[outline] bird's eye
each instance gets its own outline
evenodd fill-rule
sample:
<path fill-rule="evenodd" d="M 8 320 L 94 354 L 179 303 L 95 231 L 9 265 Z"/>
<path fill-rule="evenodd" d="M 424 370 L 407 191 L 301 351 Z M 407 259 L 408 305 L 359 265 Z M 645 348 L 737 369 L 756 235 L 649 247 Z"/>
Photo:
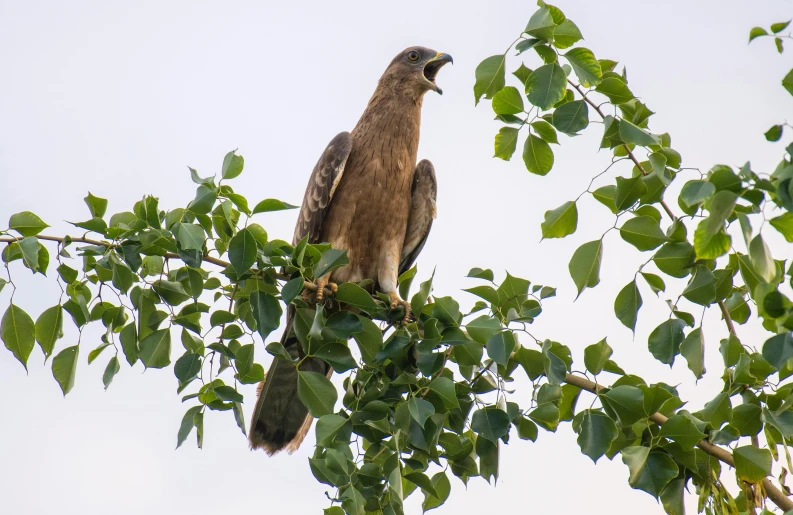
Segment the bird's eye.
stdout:
<path fill-rule="evenodd" d="M 408 60 L 412 61 L 414 62 L 419 60 L 419 53 L 416 51 L 410 51 L 407 55 Z"/>

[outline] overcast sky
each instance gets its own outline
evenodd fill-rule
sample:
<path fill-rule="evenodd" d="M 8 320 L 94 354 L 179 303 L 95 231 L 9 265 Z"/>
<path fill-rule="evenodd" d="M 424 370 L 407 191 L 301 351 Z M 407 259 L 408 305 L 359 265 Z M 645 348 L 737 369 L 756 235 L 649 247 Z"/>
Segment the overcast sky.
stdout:
<path fill-rule="evenodd" d="M 612 233 L 606 241 L 601 285 L 572 302 L 575 291 L 566 266 L 573 249 L 613 225 L 613 217 L 591 198 L 582 201 L 577 235 L 539 243 L 541 214 L 577 196 L 608 161 L 608 152 L 596 153 L 601 131 L 597 125 L 580 138 L 560 137 L 554 170 L 545 179 L 528 174 L 519 158 L 510 164 L 492 158 L 492 138 L 498 129 L 488 103 L 473 107 L 473 71 L 482 58 L 502 51 L 524 27 L 535 6 L 527 1 L 280 2 L 234 1 L 0 1 L 0 226 L 12 213 L 31 209 L 53 226 L 47 233 L 60 234 L 89 214 L 82 200 L 88 190 L 110 200 L 109 212 L 124 211 L 150 192 L 167 208 L 185 205 L 195 192 L 185 165 L 195 166 L 204 177 L 218 172 L 225 152 L 238 147 L 247 168 L 232 185 L 254 202 L 271 196 L 299 205 L 311 168 L 331 137 L 355 124 L 387 63 L 405 47 L 419 44 L 452 54 L 456 64 L 444 68 L 437 79 L 445 95 L 426 95 L 419 157 L 433 160 L 439 181 L 437 222 L 418 262 L 422 277 L 436 267 L 436 294 L 462 296 L 460 290 L 474 284 L 463 277 L 472 266 L 488 267 L 560 288 L 535 326 L 535 334 L 568 344 L 580 363 L 583 348 L 607 336 L 619 365 L 650 380 L 679 384 L 682 395 L 695 410 L 721 390 L 721 359 L 716 348 L 725 331 L 714 309 L 705 318 L 707 376 L 697 386 L 681 358 L 672 370 L 651 358 L 646 348 L 647 334 L 667 315 L 663 302 L 646 290 L 635 339 L 613 316 L 612 300 L 646 258 Z M 328 487 L 315 481 L 306 462 L 313 449 L 313 431 L 296 454 L 271 457 L 250 450 L 228 412 L 207 415 L 204 451 L 195 450 L 193 438 L 175 452 L 176 432 L 184 410 L 171 369 L 144 371 L 125 365 L 106 393 L 100 380 L 108 354 L 89 367 L 85 356 L 100 340 L 96 330 L 84 334 L 76 385 L 65 401 L 38 347 L 31 357 L 28 375 L 10 353 L 0 350 L 0 387 L 6 400 L 0 420 L 0 478 L 3 513 L 49 514 L 320 513 Z M 784 147 L 767 143 L 761 134 L 789 113 L 790 97 L 778 83 L 792 65 L 788 54 L 778 56 L 768 40 L 746 45 L 749 28 L 790 18 L 790 1 L 672 1 L 658 2 L 566 0 L 558 5 L 578 24 L 594 54 L 626 64 L 631 87 L 656 114 L 651 123 L 655 132 L 668 131 L 686 166 L 739 165 L 750 159 L 756 171 L 770 172 Z M 542 433 L 536 445 L 515 439 L 501 452 L 501 478 L 495 488 L 476 478 L 467 486 L 452 478 L 452 496 L 439 513 L 550 513 L 575 510 L 601 514 L 663 513 L 651 496 L 628 488 L 626 466 L 603 458 L 596 466 L 579 451 L 568 423 L 555 434 Z M 16 302 L 34 316 L 58 302 L 56 281 L 32 277 L 18 265 Z M 255 217 L 275 237 L 291 239 L 295 211 Z M 758 328 L 739 327 L 743 342 L 758 345 L 766 338 Z M 77 341 L 70 321 L 58 350 Z M 253 406 L 254 387 L 246 387 L 246 420 Z M 411 512 L 420 512 L 420 493 L 409 501 Z M 0 310 L 6 310 L 10 291 L 0 292 Z M 527 404 L 530 393 L 523 383 L 519 396 Z"/>

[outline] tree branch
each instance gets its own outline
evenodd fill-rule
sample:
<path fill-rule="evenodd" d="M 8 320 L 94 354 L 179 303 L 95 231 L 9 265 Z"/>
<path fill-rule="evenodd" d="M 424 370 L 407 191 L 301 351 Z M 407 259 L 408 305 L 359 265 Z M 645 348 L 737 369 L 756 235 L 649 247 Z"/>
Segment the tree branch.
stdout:
<path fill-rule="evenodd" d="M 779 508 L 787 511 L 793 509 L 793 500 L 790 499 L 767 478 L 764 478 L 762 482 L 767 495 Z M 697 445 L 701 450 L 734 468 L 735 466 L 732 454 L 730 452 L 703 439 Z M 565 383 L 571 384 L 592 393 L 596 394 L 604 387 L 582 377 L 570 374 L 566 374 Z M 655 413 L 648 418 L 659 425 L 662 425 L 669 419 L 661 413 Z"/>
<path fill-rule="evenodd" d="M 582 97 L 583 100 L 593 107 L 603 120 L 606 115 L 605 115 L 598 105 L 588 98 L 584 91 L 581 89 L 580 85 L 574 83 L 568 79 L 568 83 L 576 89 Z M 649 174 L 644 168 L 630 149 L 627 144 L 622 144 L 629 157 L 641 172 L 644 177 Z M 677 218 L 662 198 L 659 202 L 672 221 L 677 221 Z"/>
<path fill-rule="evenodd" d="M 718 302 L 721 312 L 729 331 L 732 335 L 737 337 L 737 335 L 733 321 L 724 301 L 723 300 Z"/>

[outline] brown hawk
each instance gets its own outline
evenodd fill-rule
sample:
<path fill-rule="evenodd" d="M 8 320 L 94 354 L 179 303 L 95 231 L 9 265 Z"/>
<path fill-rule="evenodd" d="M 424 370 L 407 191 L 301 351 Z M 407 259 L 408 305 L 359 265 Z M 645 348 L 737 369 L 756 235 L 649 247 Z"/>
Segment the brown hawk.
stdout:
<path fill-rule="evenodd" d="M 316 165 L 309 180 L 293 238 L 294 245 L 307 235 L 309 243 L 329 242 L 333 248 L 346 250 L 351 263 L 317 280 L 317 300 L 321 301 L 328 285 L 334 287 L 335 283 L 373 280 L 376 289 L 389 295 L 392 309 L 403 306 L 408 319 L 410 305 L 397 294 L 397 280 L 400 274 L 410 268 L 424 245 L 435 216 L 436 182 L 433 165 L 425 159 L 416 164 L 423 95 L 430 90 L 443 93 L 434 81 L 439 69 L 452 60 L 451 56 L 421 47 L 410 47 L 396 56 L 385 71 L 361 118 L 351 132 L 342 132 L 332 139 Z M 275 359 L 260 389 L 250 428 L 250 444 L 253 449 L 264 448 L 270 455 L 284 448 L 291 452 L 298 448 L 313 420 L 297 395 L 297 370 L 292 364 Z M 294 358 L 298 356 L 300 345 L 290 327 L 294 309 L 290 308 L 281 342 Z M 302 361 L 301 370 L 332 374 L 330 366 L 316 357 Z"/>

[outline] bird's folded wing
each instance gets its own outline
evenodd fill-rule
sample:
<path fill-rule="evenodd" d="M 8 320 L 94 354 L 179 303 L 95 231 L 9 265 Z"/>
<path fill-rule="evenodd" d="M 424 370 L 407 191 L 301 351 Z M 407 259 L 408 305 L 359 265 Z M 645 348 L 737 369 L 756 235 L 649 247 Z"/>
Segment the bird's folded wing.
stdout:
<path fill-rule="evenodd" d="M 402 249 L 399 273 L 400 275 L 411 268 L 422 249 L 429 234 L 434 219 L 436 215 L 436 202 L 437 186 L 433 164 L 427 160 L 422 160 L 417 165 L 414 174 L 412 188 L 411 206 L 405 238 Z"/>
<path fill-rule="evenodd" d="M 320 238 L 327 211 L 336 189 L 343 175 L 344 168 L 351 150 L 351 137 L 349 132 L 342 132 L 333 138 L 324 151 L 314 168 L 308 183 L 298 218 L 293 239 L 293 244 L 297 244 L 303 237 L 308 236 L 308 243 L 318 243 Z"/>

